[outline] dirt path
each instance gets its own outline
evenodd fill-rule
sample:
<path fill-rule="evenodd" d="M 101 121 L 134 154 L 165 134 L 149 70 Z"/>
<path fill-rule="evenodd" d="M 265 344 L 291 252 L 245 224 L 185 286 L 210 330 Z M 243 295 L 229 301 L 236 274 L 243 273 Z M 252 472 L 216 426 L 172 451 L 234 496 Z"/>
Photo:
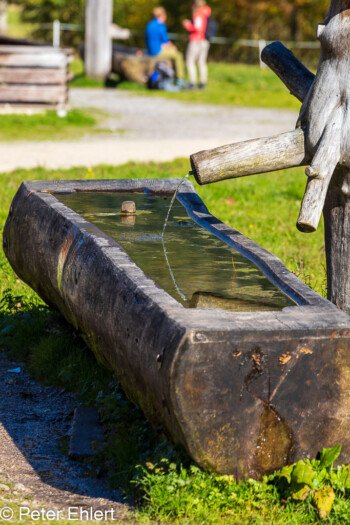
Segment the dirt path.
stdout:
<path fill-rule="evenodd" d="M 141 96 L 117 90 L 79 89 L 72 89 L 70 96 L 71 107 L 96 108 L 106 113 L 100 126 L 114 131 L 104 136 L 84 137 L 79 141 L 0 143 L 0 172 L 13 170 L 20 167 L 27 168 L 42 166 L 49 168 L 68 168 L 74 166 L 85 166 L 90 167 L 101 163 L 119 165 L 129 161 L 166 161 L 181 157 L 187 157 L 194 152 L 241 140 L 276 134 L 293 129 L 298 115 L 293 111 L 252 108 L 241 108 L 184 103 L 158 97 Z"/>
<path fill-rule="evenodd" d="M 57 509 L 63 512 L 62 516 L 67 516 L 69 508 L 87 509 L 112 511 L 117 522 L 129 509 L 123 502 L 121 494 L 108 488 L 104 482 L 93 477 L 86 466 L 69 458 L 62 450 L 63 441 L 67 439 L 72 421 L 73 410 L 77 403 L 72 395 L 58 391 L 50 387 L 44 387 L 30 380 L 22 365 L 9 361 L 4 353 L 0 353 L 0 497 L 8 501 L 17 501 L 37 507 L 43 506 L 47 509 Z M 9 371 L 20 367 L 20 373 Z M 12 484 L 10 489 L 6 486 L 6 482 Z M 4 506 L 0 498 L 0 507 Z"/>

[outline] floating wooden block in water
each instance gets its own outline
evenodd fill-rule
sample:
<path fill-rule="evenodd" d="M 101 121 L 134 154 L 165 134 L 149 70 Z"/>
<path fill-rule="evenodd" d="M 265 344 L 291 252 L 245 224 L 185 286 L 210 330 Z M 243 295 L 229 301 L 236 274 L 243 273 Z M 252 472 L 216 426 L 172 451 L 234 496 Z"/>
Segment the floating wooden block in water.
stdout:
<path fill-rule="evenodd" d="M 134 215 L 136 212 L 136 205 L 134 201 L 124 201 L 122 204 L 121 209 L 121 213 L 124 215 Z"/>
<path fill-rule="evenodd" d="M 134 194 L 135 202 L 160 197 L 155 203 L 165 217 L 171 196 L 179 181 L 175 179 L 129 180 L 110 181 L 24 182 L 13 200 L 4 232 L 4 250 L 17 275 L 34 288 L 48 304 L 59 308 L 68 321 L 81 330 L 100 361 L 104 360 L 114 369 L 130 399 L 140 406 L 152 423 L 163 425 L 173 440 L 182 443 L 194 460 L 207 469 L 229 474 L 258 476 L 305 457 L 314 457 L 321 448 L 342 444 L 341 462 L 350 463 L 350 318 L 304 284 L 273 255 L 211 215 L 188 181 L 181 185 L 174 213 L 167 227 L 164 240 L 167 247 L 177 246 L 178 253 L 185 254 L 191 266 L 199 262 L 199 271 L 207 262 L 203 248 L 191 247 L 186 241 L 193 220 L 204 237 L 215 236 L 210 250 L 213 262 L 206 264 L 206 285 L 198 288 L 195 282 L 197 269 L 188 280 L 186 270 L 180 276 L 177 270 L 176 249 L 167 252 L 179 286 L 187 284 L 184 302 L 171 288 L 168 293 L 160 283 L 169 269 L 163 260 L 155 259 L 157 265 L 152 269 L 153 248 L 161 242 L 162 223 L 151 214 L 138 215 L 134 227 L 124 226 L 119 217 L 109 215 L 107 210 L 90 211 L 95 218 L 87 219 L 72 210 L 74 200 L 87 195 L 89 200 L 100 193 L 107 199 L 125 199 L 125 194 Z M 225 295 L 206 288 L 225 272 Z M 260 311 L 251 311 L 252 296 L 258 302 L 261 295 L 264 299 Z M 226 247 L 233 252 L 222 271 L 221 259 Z M 141 262 L 149 255 L 147 272 L 134 262 L 141 255 Z M 237 298 L 241 311 L 225 308 L 226 302 L 232 303 Z M 155 230 L 142 231 L 145 224 L 151 225 Z M 251 286 L 250 279 L 263 284 Z M 182 222 L 187 210 L 187 222 Z"/>

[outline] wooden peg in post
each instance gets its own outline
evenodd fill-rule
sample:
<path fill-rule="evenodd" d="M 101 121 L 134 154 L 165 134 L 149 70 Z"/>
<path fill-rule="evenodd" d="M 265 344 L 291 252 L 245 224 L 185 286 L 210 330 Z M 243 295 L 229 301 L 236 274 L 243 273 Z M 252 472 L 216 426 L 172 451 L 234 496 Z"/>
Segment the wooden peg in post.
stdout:
<path fill-rule="evenodd" d="M 316 76 L 306 68 L 295 56 L 295 55 L 280 42 L 273 42 L 264 48 L 261 57 L 262 59 L 282 81 L 293 95 L 299 100 L 303 102 Z"/>
<path fill-rule="evenodd" d="M 340 160 L 340 143 L 341 129 L 343 121 L 340 107 L 334 113 L 333 118 L 326 127 L 321 139 L 318 149 L 310 165 L 306 170 L 306 174 L 309 178 L 302 203 L 300 213 L 297 222 L 297 227 L 301 232 L 310 233 L 316 231 L 321 217 L 329 185 L 334 172 Z"/>

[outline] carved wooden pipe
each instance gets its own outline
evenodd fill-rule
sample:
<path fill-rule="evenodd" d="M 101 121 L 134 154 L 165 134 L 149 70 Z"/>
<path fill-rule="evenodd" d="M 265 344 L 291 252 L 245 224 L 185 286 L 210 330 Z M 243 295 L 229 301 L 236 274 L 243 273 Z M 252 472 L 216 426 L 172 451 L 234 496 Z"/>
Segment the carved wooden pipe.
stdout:
<path fill-rule="evenodd" d="M 250 140 L 218 147 L 210 150 L 201 151 L 190 156 L 192 171 L 196 180 L 200 185 L 221 181 L 226 179 L 235 178 L 273 171 L 308 164 L 305 149 L 305 137 L 302 129 L 298 128 L 292 131 L 271 137 Z"/>

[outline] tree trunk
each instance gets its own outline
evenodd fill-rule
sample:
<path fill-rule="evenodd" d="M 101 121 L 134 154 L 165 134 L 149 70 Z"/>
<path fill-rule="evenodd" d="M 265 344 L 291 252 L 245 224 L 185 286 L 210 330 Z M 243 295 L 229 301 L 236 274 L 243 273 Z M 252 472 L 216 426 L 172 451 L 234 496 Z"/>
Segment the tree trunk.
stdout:
<path fill-rule="evenodd" d="M 7 33 L 7 1 L 5 0 L 0 0 L 0 35 L 6 35 Z"/>
<path fill-rule="evenodd" d="M 113 4 L 112 0 L 87 0 L 85 13 L 86 17 L 85 30 L 85 71 L 88 76 L 100 80 L 104 80 L 111 71 L 112 63 L 112 42 L 110 34 L 112 19 Z"/>

